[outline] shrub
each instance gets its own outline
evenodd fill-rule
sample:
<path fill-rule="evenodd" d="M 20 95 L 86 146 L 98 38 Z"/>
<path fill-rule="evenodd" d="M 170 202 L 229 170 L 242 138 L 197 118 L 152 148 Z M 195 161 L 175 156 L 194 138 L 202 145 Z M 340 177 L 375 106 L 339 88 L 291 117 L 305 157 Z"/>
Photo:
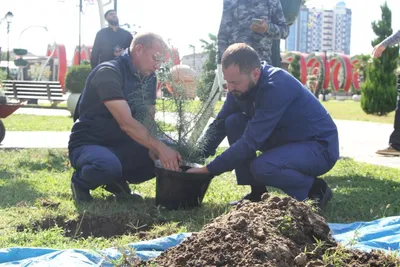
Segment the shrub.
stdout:
<path fill-rule="evenodd" d="M 85 86 L 86 81 L 92 69 L 90 64 L 80 64 L 82 65 L 78 65 L 70 67 L 67 73 L 65 81 L 65 85 L 68 90 L 72 93 L 82 93 L 83 90 Z"/>

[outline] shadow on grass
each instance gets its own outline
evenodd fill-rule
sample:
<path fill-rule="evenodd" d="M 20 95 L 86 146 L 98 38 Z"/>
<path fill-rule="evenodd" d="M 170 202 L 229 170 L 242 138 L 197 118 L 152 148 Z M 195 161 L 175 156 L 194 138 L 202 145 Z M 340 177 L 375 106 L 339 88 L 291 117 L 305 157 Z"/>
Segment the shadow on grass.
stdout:
<path fill-rule="evenodd" d="M 378 173 L 372 173 L 368 176 L 356 175 L 350 175 L 336 176 L 328 175 L 324 177 L 333 190 L 334 195 L 332 199 L 329 203 L 324 214 L 328 221 L 332 223 L 348 223 L 358 221 L 369 221 L 384 217 L 398 215 L 400 211 L 400 181 L 395 181 L 388 179 L 381 179 Z"/>
<path fill-rule="evenodd" d="M 15 173 L 8 171 L 9 170 L 0 169 L 0 180 L 3 179 L 3 180 L 7 179 L 11 179 L 15 177 Z"/>
<path fill-rule="evenodd" d="M 18 163 L 18 167 L 21 168 L 26 169 L 30 171 L 39 171 L 43 170 L 54 171 L 60 172 L 68 170 L 69 161 L 67 155 L 62 151 L 52 150 L 48 150 L 46 155 L 45 158 L 40 161 L 36 161 L 29 158 L 30 159 L 24 159 L 19 161 Z"/>
<path fill-rule="evenodd" d="M 29 182 L 22 180 L 10 180 L 4 185 L 0 185 L 0 194 L 1 198 L 0 205 L 1 208 L 5 208 L 13 206 L 24 205 L 29 205 L 27 206 L 33 205 L 35 201 L 39 198 L 43 197 L 43 194 L 36 190 Z"/>
<path fill-rule="evenodd" d="M 73 238 L 86 237 L 90 236 L 107 238 L 129 234 L 138 234 L 141 239 L 150 239 L 176 233 L 182 230 L 191 232 L 199 231 L 203 226 L 214 218 L 226 212 L 228 208 L 227 204 L 204 203 L 200 206 L 196 208 L 183 210 L 167 210 L 161 207 L 155 205 L 155 198 L 146 198 L 142 203 L 134 203 L 128 200 L 118 202 L 110 198 L 95 198 L 91 203 L 75 203 L 77 213 L 78 217 L 73 219 L 62 216 L 47 218 L 39 222 L 32 223 L 37 230 L 49 229 L 57 225 L 65 230 L 65 235 Z M 19 231 L 24 230 L 24 226 L 20 226 Z"/>

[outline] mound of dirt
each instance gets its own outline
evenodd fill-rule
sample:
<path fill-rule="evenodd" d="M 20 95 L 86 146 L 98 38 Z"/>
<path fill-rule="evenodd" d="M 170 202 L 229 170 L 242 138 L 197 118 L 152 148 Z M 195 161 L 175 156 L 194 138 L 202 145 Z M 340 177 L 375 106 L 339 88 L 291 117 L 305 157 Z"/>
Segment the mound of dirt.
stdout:
<path fill-rule="evenodd" d="M 322 266 L 397 266 L 400 262 L 393 257 L 388 257 L 376 251 L 365 253 L 347 250 L 337 244 L 330 234 L 330 230 L 324 218 L 313 211 L 311 207 L 303 202 L 299 202 L 289 197 L 282 198 L 274 197 L 264 194 L 263 201 L 256 203 L 247 201 L 238 205 L 228 213 L 215 219 L 204 227 L 202 231 L 194 234 L 179 245 L 169 249 L 151 262 L 138 262 L 135 266 L 215 266 L 247 266 L 251 267 L 262 266 L 280 266 L 284 267 L 293 266 L 311 267 Z"/>

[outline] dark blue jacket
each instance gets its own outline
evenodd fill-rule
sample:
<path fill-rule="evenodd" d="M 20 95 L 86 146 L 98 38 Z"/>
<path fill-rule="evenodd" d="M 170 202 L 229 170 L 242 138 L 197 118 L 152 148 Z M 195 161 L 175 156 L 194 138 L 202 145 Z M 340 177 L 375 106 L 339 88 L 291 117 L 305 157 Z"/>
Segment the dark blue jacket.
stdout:
<path fill-rule="evenodd" d="M 290 143 L 314 140 L 326 146 L 331 160 L 337 160 L 339 156 L 338 134 L 336 125 L 327 111 L 315 96 L 295 78 L 284 70 L 270 66 L 263 62 L 261 69 L 261 75 L 256 87 L 252 89 L 248 98 L 244 101 L 237 101 L 230 92 L 220 112 L 208 131 L 214 134 L 205 149 L 206 156 L 215 154 L 215 150 L 226 135 L 224 120 L 233 113 L 241 112 L 247 114 L 250 119 L 245 132 L 239 140 L 214 160 L 207 165 L 209 172 L 215 175 L 231 170 L 253 155 L 258 150 L 263 151 Z"/>
<path fill-rule="evenodd" d="M 133 67 L 132 61 L 128 48 L 122 55 L 110 61 L 99 64 L 90 74 L 86 82 L 86 84 L 78 102 L 75 113 L 76 120 L 72 128 L 69 143 L 69 149 L 84 145 L 101 145 L 111 147 L 132 140 L 125 132 L 123 132 L 111 113 L 100 99 L 95 88 L 90 86 L 90 82 L 97 70 L 103 66 L 108 66 L 114 68 L 121 76 L 123 86 L 122 90 L 126 100 L 130 107 L 133 117 L 140 120 L 142 106 L 155 105 L 156 93 L 156 77 L 155 73 L 145 78 L 141 78 Z"/>

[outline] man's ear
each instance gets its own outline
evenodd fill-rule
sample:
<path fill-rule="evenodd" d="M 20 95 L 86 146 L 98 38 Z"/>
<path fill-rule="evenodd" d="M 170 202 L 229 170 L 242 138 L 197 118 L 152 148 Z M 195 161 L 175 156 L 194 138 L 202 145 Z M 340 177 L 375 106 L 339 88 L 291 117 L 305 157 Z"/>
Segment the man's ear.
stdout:
<path fill-rule="evenodd" d="M 139 56 L 143 54 L 144 48 L 143 50 L 143 45 L 139 44 L 135 46 L 134 50 L 136 55 Z"/>
<path fill-rule="evenodd" d="M 251 76 L 254 81 L 257 81 L 259 78 L 261 74 L 261 72 L 260 68 L 255 68 L 253 71 L 252 69 Z"/>

